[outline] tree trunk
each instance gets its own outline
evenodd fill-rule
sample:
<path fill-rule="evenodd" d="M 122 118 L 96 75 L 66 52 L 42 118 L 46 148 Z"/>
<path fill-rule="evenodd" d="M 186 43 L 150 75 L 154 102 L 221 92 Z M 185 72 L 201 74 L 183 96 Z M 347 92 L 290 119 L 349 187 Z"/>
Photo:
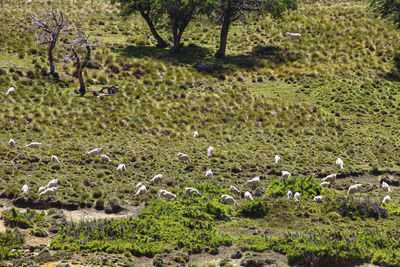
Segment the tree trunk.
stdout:
<path fill-rule="evenodd" d="M 86 91 L 85 83 L 84 82 L 82 72 L 83 72 L 83 68 L 81 68 L 78 64 L 77 66 L 77 72 L 80 86 L 79 88 L 80 96 L 84 97 L 83 96 L 85 95 Z"/>
<path fill-rule="evenodd" d="M 216 52 L 215 57 L 218 58 L 223 58 L 225 57 L 227 41 L 229 27 L 230 25 L 230 17 L 226 15 L 225 14 L 221 30 L 220 37 L 220 43 L 219 50 Z"/>
<path fill-rule="evenodd" d="M 185 28 L 187 27 L 185 26 L 181 28 L 183 29 L 179 29 L 178 27 L 173 26 L 173 49 L 172 47 L 171 52 L 176 53 L 176 52 L 180 52 L 181 48 L 182 48 L 181 39 L 182 36 Z"/>
<path fill-rule="evenodd" d="M 50 66 L 50 70 L 49 70 L 48 74 L 51 75 L 55 76 L 55 72 L 54 59 L 52 53 L 55 46 L 56 42 L 51 42 L 48 49 L 48 57 Z"/>
<path fill-rule="evenodd" d="M 157 43 L 157 47 L 164 48 L 168 46 L 168 45 L 165 41 L 158 33 L 152 21 L 149 16 L 145 12 L 141 10 L 140 13 L 143 18 L 144 18 L 147 23 L 154 38 L 156 39 Z"/>

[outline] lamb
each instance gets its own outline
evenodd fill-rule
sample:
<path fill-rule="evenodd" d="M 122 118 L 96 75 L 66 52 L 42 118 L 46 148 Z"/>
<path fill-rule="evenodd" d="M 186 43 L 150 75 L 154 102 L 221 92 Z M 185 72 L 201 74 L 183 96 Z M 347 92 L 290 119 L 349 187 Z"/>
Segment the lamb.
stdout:
<path fill-rule="evenodd" d="M 189 157 L 189 156 L 183 153 L 179 152 L 177 155 L 179 159 L 180 160 L 184 161 L 188 161 L 191 162 L 190 158 Z"/>
<path fill-rule="evenodd" d="M 39 194 L 41 196 L 52 196 L 56 195 L 58 188 L 56 187 L 50 187 L 52 188 L 48 188 Z"/>
<path fill-rule="evenodd" d="M 341 158 L 337 158 L 335 163 L 337 168 L 342 169 L 344 169 L 344 165 L 342 159 Z"/>
<path fill-rule="evenodd" d="M 47 186 L 42 186 L 44 187 L 40 187 L 38 191 L 39 194 L 46 190 L 47 188 Z"/>
<path fill-rule="evenodd" d="M 6 95 L 8 95 L 14 92 L 15 91 L 15 87 L 10 87 L 7 92 Z"/>
<path fill-rule="evenodd" d="M 39 148 L 42 143 L 36 142 L 31 142 L 30 144 L 26 145 L 26 147 L 33 148 Z"/>
<path fill-rule="evenodd" d="M 135 189 L 138 190 L 142 185 L 143 187 L 143 183 L 141 182 L 140 182 L 136 185 Z"/>
<path fill-rule="evenodd" d="M 350 186 L 348 190 L 347 195 L 356 194 L 354 193 L 359 192 L 361 195 L 362 185 L 360 184 L 357 184 Z"/>
<path fill-rule="evenodd" d="M 205 175 L 208 179 L 212 179 L 213 178 L 213 174 L 211 170 L 212 169 L 208 169 Z"/>
<path fill-rule="evenodd" d="M 287 195 L 286 193 L 287 197 L 287 198 L 285 199 L 290 200 L 292 196 L 292 191 L 290 190 L 288 190 Z"/>
<path fill-rule="evenodd" d="M 57 180 L 59 179 L 54 179 L 52 180 L 48 183 L 47 188 L 57 187 L 59 181 Z"/>
<path fill-rule="evenodd" d="M 14 140 L 15 139 L 10 139 L 8 143 L 8 144 L 10 147 L 14 147 L 16 143 Z"/>
<path fill-rule="evenodd" d="M 291 176 L 290 172 L 286 171 L 282 171 L 282 177 L 283 179 L 287 179 L 291 177 Z"/>
<path fill-rule="evenodd" d="M 166 198 L 168 201 L 172 199 L 176 199 L 177 198 L 176 194 L 174 194 L 165 190 L 161 189 L 159 192 L 159 196 L 158 199 L 162 198 Z"/>
<path fill-rule="evenodd" d="M 199 136 L 199 135 L 198 131 L 194 131 L 193 138 L 198 138 Z"/>
<path fill-rule="evenodd" d="M 134 195 L 138 197 L 145 194 L 147 191 L 147 189 L 145 185 L 141 185 L 139 189 L 138 189 L 136 194 Z"/>
<path fill-rule="evenodd" d="M 209 158 L 213 156 L 214 152 L 214 148 L 211 146 L 210 146 L 207 151 L 207 155 Z"/>
<path fill-rule="evenodd" d="M 233 206 L 238 207 L 238 205 L 236 201 L 232 196 L 226 195 L 222 195 L 221 198 L 221 202 L 222 204 L 235 205 Z"/>
<path fill-rule="evenodd" d="M 57 156 L 53 155 L 52 154 L 51 161 L 54 162 L 60 163 L 60 161 Z"/>
<path fill-rule="evenodd" d="M 294 195 L 294 200 L 295 202 L 299 202 L 300 200 L 300 193 L 298 192 L 297 191 Z"/>
<path fill-rule="evenodd" d="M 160 183 L 163 181 L 164 177 L 162 174 L 158 174 L 154 176 L 150 181 L 151 184 Z"/>
<path fill-rule="evenodd" d="M 244 194 L 244 198 L 250 201 L 253 201 L 254 200 L 250 192 L 246 191 Z"/>
<path fill-rule="evenodd" d="M 111 162 L 111 160 L 109 156 L 102 154 L 101 157 L 102 162 Z"/>
<path fill-rule="evenodd" d="M 322 196 L 315 196 L 313 199 L 314 202 L 322 202 L 323 200 Z"/>
<path fill-rule="evenodd" d="M 22 194 L 23 196 L 27 196 L 29 192 L 29 186 L 27 184 L 24 184 L 23 188 L 22 186 Z"/>
<path fill-rule="evenodd" d="M 187 187 L 185 189 L 186 193 L 188 196 L 201 197 L 202 195 L 198 190 L 193 188 Z"/>
<path fill-rule="evenodd" d="M 330 182 L 322 182 L 320 185 L 323 187 L 329 188 L 330 186 Z"/>
<path fill-rule="evenodd" d="M 284 35 L 289 36 L 292 38 L 300 38 L 301 36 L 301 34 L 299 33 L 294 33 L 286 32 L 286 34 Z"/>
<path fill-rule="evenodd" d="M 102 149 L 103 148 L 96 148 L 92 150 L 85 153 L 87 156 L 92 156 L 99 155 L 101 153 Z"/>
<path fill-rule="evenodd" d="M 126 170 L 126 168 L 125 164 L 119 164 L 117 168 L 117 171 L 121 173 L 121 174 L 125 174 Z"/>
<path fill-rule="evenodd" d="M 385 182 L 383 180 L 382 184 L 382 188 L 386 191 L 390 193 L 391 192 L 393 191 L 391 190 L 389 185 Z"/>
<path fill-rule="evenodd" d="M 255 178 L 247 180 L 246 183 L 250 185 L 251 187 L 255 187 L 259 185 L 260 185 L 260 179 L 259 177 L 255 177 Z"/>
<path fill-rule="evenodd" d="M 390 196 L 388 195 L 386 195 L 383 199 L 381 204 L 385 203 L 389 203 L 391 200 Z"/>
<path fill-rule="evenodd" d="M 279 164 L 280 160 L 281 159 L 279 155 L 275 155 L 274 160 L 275 164 Z"/>
<path fill-rule="evenodd" d="M 322 179 L 323 182 L 328 182 L 332 183 L 336 181 L 336 178 L 337 174 L 331 174 Z"/>
<path fill-rule="evenodd" d="M 234 186 L 231 185 L 229 189 L 229 191 L 233 194 L 240 195 L 240 193 L 239 189 Z"/>

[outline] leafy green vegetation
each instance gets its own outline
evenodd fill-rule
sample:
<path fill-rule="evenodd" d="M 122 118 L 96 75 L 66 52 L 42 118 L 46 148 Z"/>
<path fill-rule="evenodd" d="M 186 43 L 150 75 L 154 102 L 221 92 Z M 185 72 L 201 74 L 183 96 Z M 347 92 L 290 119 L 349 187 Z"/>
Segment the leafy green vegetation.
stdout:
<path fill-rule="evenodd" d="M 37 225 L 41 225 L 44 220 L 45 212 L 43 211 L 39 213 L 33 210 L 27 209 L 26 212 L 21 212 L 16 209 L 17 208 L 12 208 L 12 209 L 5 211 L 1 213 L 1 217 L 4 221 L 6 226 L 13 227 L 18 227 L 23 229 L 32 228 Z"/>
<path fill-rule="evenodd" d="M 369 200 L 365 200 L 359 201 L 350 199 L 342 198 L 337 198 L 334 200 L 328 200 L 324 202 L 323 211 L 326 213 L 333 211 L 338 212 L 341 216 L 353 218 L 358 216 L 359 217 L 370 217 L 378 219 L 379 218 L 383 218 L 387 217 L 389 213 L 385 208 L 381 207 L 379 203 L 373 202 Z"/>
<path fill-rule="evenodd" d="M 13 232 L 9 230 L 8 230 L 4 233 L 0 233 L 0 261 L 21 256 L 22 252 L 17 250 L 16 252 L 15 249 L 21 249 L 25 241 L 24 237 L 18 232 L 16 231 Z"/>
<path fill-rule="evenodd" d="M 245 217 L 254 218 L 261 218 L 267 215 L 269 210 L 268 202 L 261 200 L 255 200 L 250 202 L 244 203 L 241 207 L 238 212 L 239 214 Z"/>

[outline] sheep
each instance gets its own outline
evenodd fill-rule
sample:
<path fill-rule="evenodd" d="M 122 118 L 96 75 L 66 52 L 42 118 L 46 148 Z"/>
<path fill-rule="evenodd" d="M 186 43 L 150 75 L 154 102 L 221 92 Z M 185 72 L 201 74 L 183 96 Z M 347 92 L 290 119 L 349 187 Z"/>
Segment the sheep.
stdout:
<path fill-rule="evenodd" d="M 188 196 L 201 197 L 202 195 L 198 190 L 193 188 L 187 187 L 185 189 L 186 193 Z"/>
<path fill-rule="evenodd" d="M 98 155 L 101 153 L 102 149 L 103 148 L 96 148 L 92 150 L 85 153 L 85 155 L 89 156 L 93 156 Z"/>
<path fill-rule="evenodd" d="M 390 196 L 388 195 L 386 195 L 383 199 L 381 204 L 385 203 L 389 203 L 391 200 Z"/>
<path fill-rule="evenodd" d="M 337 174 L 331 174 L 322 179 L 322 182 L 328 182 L 332 183 L 336 181 L 336 178 Z"/>
<path fill-rule="evenodd" d="M 382 184 L 382 188 L 386 191 L 390 193 L 391 192 L 393 191 L 391 190 L 389 185 L 385 182 L 383 180 Z"/>
<path fill-rule="evenodd" d="M 286 193 L 287 197 L 286 199 L 289 200 L 292 198 L 292 191 L 290 190 L 288 190 L 287 195 Z"/>
<path fill-rule="evenodd" d="M 251 187 L 255 187 L 259 185 L 260 185 L 260 179 L 259 177 L 255 177 L 255 178 L 247 180 L 246 183 L 250 185 Z"/>
<path fill-rule="evenodd" d="M 102 154 L 101 157 L 102 162 L 111 162 L 111 160 L 109 156 Z"/>
<path fill-rule="evenodd" d="M 344 169 L 344 165 L 342 159 L 341 158 L 337 158 L 335 163 L 337 168 L 342 169 Z"/>
<path fill-rule="evenodd" d="M 301 34 L 299 33 L 294 33 L 286 32 L 286 34 L 284 35 L 289 36 L 292 38 L 300 38 L 301 36 Z"/>
<path fill-rule="evenodd" d="M 27 196 L 29 192 L 29 186 L 27 184 L 24 184 L 23 188 L 22 186 L 22 194 L 23 196 Z"/>
<path fill-rule="evenodd" d="M 323 200 L 322 196 L 315 196 L 313 199 L 314 202 L 322 202 Z"/>
<path fill-rule="evenodd" d="M 52 196 L 56 195 L 58 188 L 59 187 L 50 187 L 52 188 L 48 188 L 39 194 L 41 196 Z"/>
<path fill-rule="evenodd" d="M 158 199 L 162 198 L 166 198 L 168 201 L 172 199 L 176 199 L 177 198 L 176 194 L 174 194 L 165 190 L 161 189 L 159 192 L 159 194 Z"/>
<path fill-rule="evenodd" d="M 139 189 L 137 191 L 135 195 L 137 197 L 138 197 L 145 194 L 147 191 L 147 189 L 145 185 L 141 185 Z"/>
<path fill-rule="evenodd" d="M 300 193 L 298 192 L 297 191 L 294 195 L 294 200 L 295 202 L 299 202 L 300 200 Z"/>
<path fill-rule="evenodd" d="M 8 144 L 10 147 L 14 147 L 16 143 L 14 140 L 15 139 L 10 139 L 8 143 Z"/>
<path fill-rule="evenodd" d="M 184 161 L 188 161 L 191 162 L 190 158 L 189 157 L 189 156 L 183 153 L 179 152 L 177 155 L 179 159 L 180 160 Z"/>
<path fill-rule="evenodd" d="M 211 146 L 210 146 L 207 151 L 207 155 L 209 158 L 213 156 L 214 152 L 214 148 Z"/>
<path fill-rule="evenodd" d="M 198 138 L 199 136 L 199 135 L 198 131 L 194 131 L 193 138 Z"/>
<path fill-rule="evenodd" d="M 221 202 L 222 204 L 235 205 L 233 206 L 238 207 L 238 205 L 236 201 L 232 196 L 226 195 L 222 195 L 221 198 Z"/>
<path fill-rule="evenodd" d="M 279 155 L 275 155 L 274 159 L 274 163 L 276 164 L 280 164 L 279 163 L 281 159 Z"/>
<path fill-rule="evenodd" d="M 286 171 L 282 171 L 282 177 L 283 179 L 287 179 L 291 177 L 291 176 L 290 172 Z"/>
<path fill-rule="evenodd" d="M 359 192 L 361 196 L 362 185 L 360 184 L 356 184 L 351 186 L 350 186 L 347 192 L 347 195 L 349 195 L 353 194 L 357 192 Z"/>
<path fill-rule="evenodd" d="M 231 185 L 229 189 L 229 191 L 233 194 L 240 195 L 240 193 L 239 189 L 234 186 Z"/>
<path fill-rule="evenodd" d="M 330 182 L 322 182 L 320 185 L 323 187 L 329 188 L 330 186 Z"/>
<path fill-rule="evenodd" d="M 117 168 L 117 171 L 121 173 L 121 174 L 125 174 L 126 170 L 126 168 L 125 164 L 119 164 Z"/>
<path fill-rule="evenodd" d="M 154 176 L 150 181 L 151 184 L 160 183 L 163 181 L 164 177 L 162 174 L 158 174 Z"/>
<path fill-rule="evenodd" d="M 47 189 L 47 186 L 42 186 L 44 187 L 40 187 L 38 190 L 39 195 L 41 193 Z"/>
<path fill-rule="evenodd" d="M 212 179 L 213 177 L 213 171 L 212 173 L 211 169 L 208 169 L 206 172 L 205 176 L 209 179 Z"/>
<path fill-rule="evenodd" d="M 59 181 L 57 180 L 59 179 L 54 179 L 52 180 L 48 183 L 47 188 L 57 187 Z"/>
<path fill-rule="evenodd" d="M 143 183 L 141 182 L 140 182 L 136 185 L 135 189 L 138 190 L 142 185 L 143 187 Z"/>
<path fill-rule="evenodd" d="M 31 142 L 30 144 L 26 145 L 26 147 L 33 148 L 39 148 L 42 143 L 36 142 Z"/>
<path fill-rule="evenodd" d="M 60 161 L 57 156 L 53 155 L 51 157 L 51 161 L 54 162 L 60 163 Z"/>
<path fill-rule="evenodd" d="M 246 191 L 244 194 L 244 198 L 250 201 L 253 201 L 254 200 L 250 192 Z"/>
<path fill-rule="evenodd" d="M 15 87 L 10 87 L 7 92 L 6 95 L 8 95 L 14 92 L 15 91 Z"/>

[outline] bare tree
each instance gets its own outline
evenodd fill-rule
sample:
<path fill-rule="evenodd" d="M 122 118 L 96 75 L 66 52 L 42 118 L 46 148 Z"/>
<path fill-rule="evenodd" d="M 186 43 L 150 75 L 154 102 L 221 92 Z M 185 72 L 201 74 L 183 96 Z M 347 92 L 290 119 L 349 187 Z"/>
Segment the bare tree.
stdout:
<path fill-rule="evenodd" d="M 51 9 L 39 15 L 32 16 L 31 19 L 33 20 L 35 28 L 37 31 L 37 39 L 39 44 L 43 45 L 48 43 L 48 56 L 50 67 L 48 74 L 56 77 L 55 67 L 54 62 L 53 54 L 53 50 L 61 33 L 70 29 L 71 28 L 65 20 L 63 11 L 57 11 L 54 6 Z"/>
<path fill-rule="evenodd" d="M 80 86 L 79 88 L 80 96 L 84 96 L 86 92 L 86 89 L 82 74 L 84 69 L 87 65 L 90 59 L 91 51 L 100 45 L 100 43 L 96 38 L 93 42 L 89 42 L 90 34 L 86 35 L 83 31 L 79 31 L 77 38 L 73 41 L 73 45 L 71 48 L 73 55 L 71 58 L 76 60 L 76 66 L 77 76 L 79 80 Z M 84 55 L 83 62 L 79 54 Z M 81 50 L 86 51 L 86 52 L 79 51 Z"/>

